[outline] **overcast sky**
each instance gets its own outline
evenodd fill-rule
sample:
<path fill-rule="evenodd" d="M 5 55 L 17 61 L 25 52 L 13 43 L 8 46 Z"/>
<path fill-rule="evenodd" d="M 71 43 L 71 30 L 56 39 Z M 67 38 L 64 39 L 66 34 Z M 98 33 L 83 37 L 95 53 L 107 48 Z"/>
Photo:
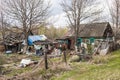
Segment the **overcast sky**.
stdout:
<path fill-rule="evenodd" d="M 60 4 L 63 0 L 45 0 L 46 2 L 50 1 L 51 5 L 52 5 L 51 8 L 51 12 L 50 16 L 47 21 L 50 23 L 54 24 L 53 25 L 58 27 L 59 26 L 60 27 L 68 25 L 67 24 L 65 14 L 62 10 L 62 6 L 61 8 Z M 107 5 L 104 3 L 107 1 L 103 0 L 99 0 L 102 2 L 101 6 L 105 8 L 104 9 L 107 9 Z M 112 0 L 108 0 L 109 2 Z M 1 3 L 1 0 L 0 1 Z M 107 10 L 105 10 L 105 11 L 106 11 Z"/>
<path fill-rule="evenodd" d="M 62 10 L 62 6 L 61 8 L 60 4 L 62 0 L 50 0 L 52 5 L 52 14 L 50 18 L 47 20 L 50 22 L 53 24 L 55 24 L 53 25 L 58 27 L 59 26 L 60 27 L 68 25 L 67 24 L 65 14 Z M 105 0 L 99 0 L 103 3 L 99 6 L 104 8 L 104 11 L 109 12 L 105 10 L 108 9 L 107 6 L 107 5 Z M 111 1 L 109 0 L 108 0 L 109 2 Z M 49 0 L 47 0 L 47 1 L 48 1 Z"/>
<path fill-rule="evenodd" d="M 63 1 L 61 0 L 49 0 L 51 1 L 52 9 L 52 14 L 55 15 L 63 13 L 62 12 L 62 6 L 61 8 L 60 3 Z"/>

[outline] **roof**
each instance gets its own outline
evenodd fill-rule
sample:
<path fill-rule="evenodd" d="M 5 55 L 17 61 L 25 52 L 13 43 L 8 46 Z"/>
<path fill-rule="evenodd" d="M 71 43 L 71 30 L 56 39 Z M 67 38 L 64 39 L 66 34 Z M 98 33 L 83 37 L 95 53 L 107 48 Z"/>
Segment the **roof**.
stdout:
<path fill-rule="evenodd" d="M 48 38 L 44 35 L 32 35 L 34 36 L 29 36 L 28 39 L 28 43 L 29 45 L 33 45 L 34 42 L 39 41 L 44 41 Z"/>
<path fill-rule="evenodd" d="M 79 33 L 79 37 L 103 37 L 104 35 L 105 30 L 109 27 L 111 29 L 112 31 L 112 29 L 109 23 L 108 22 L 105 22 L 101 23 L 97 23 L 85 24 L 81 24 L 80 27 Z M 68 32 L 65 36 L 74 36 L 74 30 L 73 29 L 69 31 Z"/>
<path fill-rule="evenodd" d="M 8 33 L 10 34 L 6 35 L 4 41 L 5 39 L 4 44 L 7 45 L 13 45 L 17 43 L 22 43 L 23 41 L 23 34 L 21 33 Z"/>

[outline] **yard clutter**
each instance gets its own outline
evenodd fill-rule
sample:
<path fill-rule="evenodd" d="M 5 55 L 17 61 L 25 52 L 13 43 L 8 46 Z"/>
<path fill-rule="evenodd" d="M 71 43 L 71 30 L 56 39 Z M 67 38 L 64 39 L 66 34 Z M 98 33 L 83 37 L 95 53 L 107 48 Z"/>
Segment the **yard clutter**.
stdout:
<path fill-rule="evenodd" d="M 43 53 L 42 46 L 40 45 L 34 45 L 35 51 L 36 49 L 35 54 L 38 56 L 43 55 Z"/>
<path fill-rule="evenodd" d="M 101 45 L 101 49 L 99 50 L 99 54 L 104 56 L 105 55 L 109 52 L 109 46 L 110 48 L 109 44 L 105 43 Z"/>
<path fill-rule="evenodd" d="M 43 55 L 45 50 L 45 46 L 47 46 L 49 50 L 49 53 L 47 54 L 51 53 L 53 49 L 51 45 L 53 45 L 52 42 L 53 41 L 51 41 L 44 35 L 31 35 L 33 36 L 29 36 L 28 39 L 28 45 L 29 47 L 28 52 L 31 53 L 31 52 L 34 53 L 36 54 L 34 55 L 41 56 Z"/>
<path fill-rule="evenodd" d="M 108 47 L 104 49 L 99 52 L 101 56 L 102 54 L 103 56 L 107 54 L 109 50 L 109 45 Z"/>
<path fill-rule="evenodd" d="M 55 55 L 61 55 L 62 53 L 62 51 L 60 49 L 54 48 L 53 52 L 50 54 Z"/>
<path fill-rule="evenodd" d="M 20 67 L 25 67 L 33 64 L 37 64 L 38 62 L 37 61 L 33 61 L 30 59 L 22 59 L 20 63 Z"/>
<path fill-rule="evenodd" d="M 94 50 L 93 54 L 97 54 L 98 52 L 98 54 L 103 56 L 107 54 L 110 50 L 110 43 L 107 41 L 101 41 L 98 45 L 98 46 L 94 48 Z"/>

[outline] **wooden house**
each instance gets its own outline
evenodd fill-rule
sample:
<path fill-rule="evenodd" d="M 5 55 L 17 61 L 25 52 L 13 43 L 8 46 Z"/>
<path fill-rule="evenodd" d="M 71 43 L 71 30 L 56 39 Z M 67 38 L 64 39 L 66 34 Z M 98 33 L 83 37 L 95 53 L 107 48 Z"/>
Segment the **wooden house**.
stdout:
<path fill-rule="evenodd" d="M 5 47 L 5 51 L 12 51 L 13 53 L 20 52 L 22 48 L 22 44 L 24 39 L 23 35 L 24 36 L 22 33 L 11 33 L 7 35 L 6 34 L 3 44 L 4 42 Z"/>
<path fill-rule="evenodd" d="M 107 22 L 104 22 L 100 23 L 95 23 L 85 24 L 81 24 L 80 27 L 78 37 L 78 44 L 82 42 L 89 43 L 90 44 L 91 43 L 95 43 L 97 41 L 103 41 L 107 39 L 109 39 L 111 41 L 115 40 L 114 39 L 114 34 L 110 24 Z M 68 45 L 68 49 L 74 49 L 75 41 L 75 39 L 74 30 L 72 29 L 68 31 L 65 35 L 65 36 L 60 39 L 56 39 L 59 41 L 63 41 L 68 43 L 65 43 Z"/>

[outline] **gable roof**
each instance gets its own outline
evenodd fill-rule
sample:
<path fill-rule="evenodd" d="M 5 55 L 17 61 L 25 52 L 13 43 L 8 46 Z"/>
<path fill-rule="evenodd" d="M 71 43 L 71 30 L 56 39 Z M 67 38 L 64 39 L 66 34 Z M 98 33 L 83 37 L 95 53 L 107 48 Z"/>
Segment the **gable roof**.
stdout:
<path fill-rule="evenodd" d="M 109 23 L 108 22 L 104 22 L 102 23 L 96 23 L 86 24 L 82 24 L 81 23 L 80 28 L 78 36 L 81 37 L 103 37 L 106 29 L 109 28 L 111 31 L 112 29 Z M 69 30 L 65 36 L 74 36 L 74 31 L 72 28 L 70 31 Z"/>

